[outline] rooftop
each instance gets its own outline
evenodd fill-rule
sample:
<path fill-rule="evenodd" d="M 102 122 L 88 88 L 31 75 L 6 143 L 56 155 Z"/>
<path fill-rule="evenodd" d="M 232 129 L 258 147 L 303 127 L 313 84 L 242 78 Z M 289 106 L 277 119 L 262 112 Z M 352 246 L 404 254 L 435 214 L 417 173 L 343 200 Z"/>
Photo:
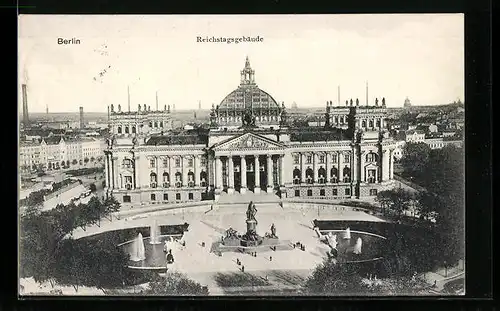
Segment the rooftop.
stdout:
<path fill-rule="evenodd" d="M 307 142 L 322 141 L 337 141 L 350 140 L 351 136 L 349 135 L 348 131 L 340 129 L 330 129 L 326 130 L 322 128 L 315 129 L 313 128 L 296 128 L 289 131 L 291 141 Z"/>

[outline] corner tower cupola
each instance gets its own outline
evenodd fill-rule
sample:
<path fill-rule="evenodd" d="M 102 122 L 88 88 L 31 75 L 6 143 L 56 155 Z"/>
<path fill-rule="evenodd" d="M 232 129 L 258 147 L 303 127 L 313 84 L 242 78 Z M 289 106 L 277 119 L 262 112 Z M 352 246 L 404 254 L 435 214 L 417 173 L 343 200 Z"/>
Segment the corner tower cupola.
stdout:
<path fill-rule="evenodd" d="M 244 69 L 240 71 L 241 75 L 241 85 L 244 85 L 255 84 L 255 71 L 251 68 L 248 56 L 246 58 L 245 65 Z"/>

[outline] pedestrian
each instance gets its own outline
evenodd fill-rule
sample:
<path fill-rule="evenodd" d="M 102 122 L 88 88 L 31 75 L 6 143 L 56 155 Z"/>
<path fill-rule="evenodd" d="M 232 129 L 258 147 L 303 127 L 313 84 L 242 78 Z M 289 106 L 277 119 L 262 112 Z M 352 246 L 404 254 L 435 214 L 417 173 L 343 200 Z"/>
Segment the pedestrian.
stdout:
<path fill-rule="evenodd" d="M 242 273 L 243 271 L 244 273 L 245 268 L 243 265 L 241 268 Z"/>
<path fill-rule="evenodd" d="M 272 261 L 272 256 L 270 256 L 270 261 Z"/>
<path fill-rule="evenodd" d="M 212 212 L 213 209 L 213 205 L 211 205 L 210 209 Z"/>
<path fill-rule="evenodd" d="M 437 287 L 437 280 L 434 280 L 434 282 L 433 287 Z"/>

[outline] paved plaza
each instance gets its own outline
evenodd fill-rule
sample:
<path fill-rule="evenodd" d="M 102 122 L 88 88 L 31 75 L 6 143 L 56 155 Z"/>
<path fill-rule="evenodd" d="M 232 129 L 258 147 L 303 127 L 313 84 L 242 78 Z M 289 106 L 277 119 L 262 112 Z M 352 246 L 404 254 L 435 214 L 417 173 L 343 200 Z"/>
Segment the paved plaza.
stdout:
<path fill-rule="evenodd" d="M 255 258 L 247 254 L 227 252 L 220 256 L 209 251 L 213 242 L 219 241 L 227 229 L 231 227 L 242 234 L 246 232 L 245 214 L 246 206 L 220 205 L 211 210 L 209 205 L 141 214 L 116 220 L 103 222 L 100 227 L 94 226 L 85 230 L 77 229 L 73 234 L 74 239 L 112 230 L 149 226 L 156 220 L 158 225 L 177 225 L 185 222 L 189 223 L 189 229 L 183 236 L 184 246 L 176 242 L 171 249 L 176 261 L 168 266 L 170 271 L 178 271 L 186 274 L 191 278 L 209 287 L 211 292 L 220 294 L 221 290 L 217 283 L 217 278 L 241 272 L 241 266 L 235 264 L 238 258 L 245 268 L 245 274 L 252 274 L 255 278 L 266 281 L 269 286 L 279 285 L 285 288 L 297 285 L 307 277 L 315 267 L 323 261 L 330 247 L 321 242 L 312 227 L 313 219 L 384 221 L 374 216 L 346 207 L 327 205 L 299 203 L 287 204 L 283 207 L 276 203 L 262 203 L 256 205 L 258 212 L 256 216 L 258 221 L 257 233 L 263 237 L 274 222 L 280 240 L 289 240 L 293 242 L 300 242 L 305 245 L 305 252 L 298 248 L 289 250 L 261 252 Z M 255 281 L 250 280 L 249 286 Z M 204 241 L 205 247 L 201 246 Z"/>

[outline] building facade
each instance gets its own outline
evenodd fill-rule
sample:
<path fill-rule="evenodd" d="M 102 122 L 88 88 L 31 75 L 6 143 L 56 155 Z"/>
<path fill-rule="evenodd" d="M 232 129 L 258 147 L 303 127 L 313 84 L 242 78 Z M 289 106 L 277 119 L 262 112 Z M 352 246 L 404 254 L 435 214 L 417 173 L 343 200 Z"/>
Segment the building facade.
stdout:
<path fill-rule="evenodd" d="M 105 141 L 93 138 L 86 138 L 70 139 L 57 136 L 43 138 L 39 141 L 37 140 L 29 142 L 20 142 L 19 153 L 19 164 L 21 171 L 26 172 L 35 170 L 40 166 L 46 169 L 57 169 L 63 166 L 78 164 L 84 164 L 86 160 L 97 159 L 104 156 Z"/>
<path fill-rule="evenodd" d="M 260 89 L 255 82 L 255 74 L 248 59 L 241 73 L 240 85 L 223 99 L 219 105 L 212 105 L 209 129 L 194 129 L 164 132 L 160 135 L 139 131 L 129 135 L 114 130 L 115 135 L 110 138 L 105 153 L 106 183 L 107 192 L 123 203 L 171 203 L 217 198 L 221 195 L 230 195 L 236 192 L 270 192 L 285 198 L 309 198 L 342 199 L 375 196 L 377 192 L 393 186 L 393 153 L 397 145 L 385 131 L 385 117 L 387 113 L 384 98 L 379 106 L 378 98 L 373 105 L 361 106 L 351 100 L 344 106 L 333 106 L 330 101 L 325 109 L 324 127 L 293 128 L 289 126 L 286 109 L 283 103 L 279 104 L 270 94 Z M 130 120 L 127 116 L 116 115 L 110 122 L 113 128 Z"/>

